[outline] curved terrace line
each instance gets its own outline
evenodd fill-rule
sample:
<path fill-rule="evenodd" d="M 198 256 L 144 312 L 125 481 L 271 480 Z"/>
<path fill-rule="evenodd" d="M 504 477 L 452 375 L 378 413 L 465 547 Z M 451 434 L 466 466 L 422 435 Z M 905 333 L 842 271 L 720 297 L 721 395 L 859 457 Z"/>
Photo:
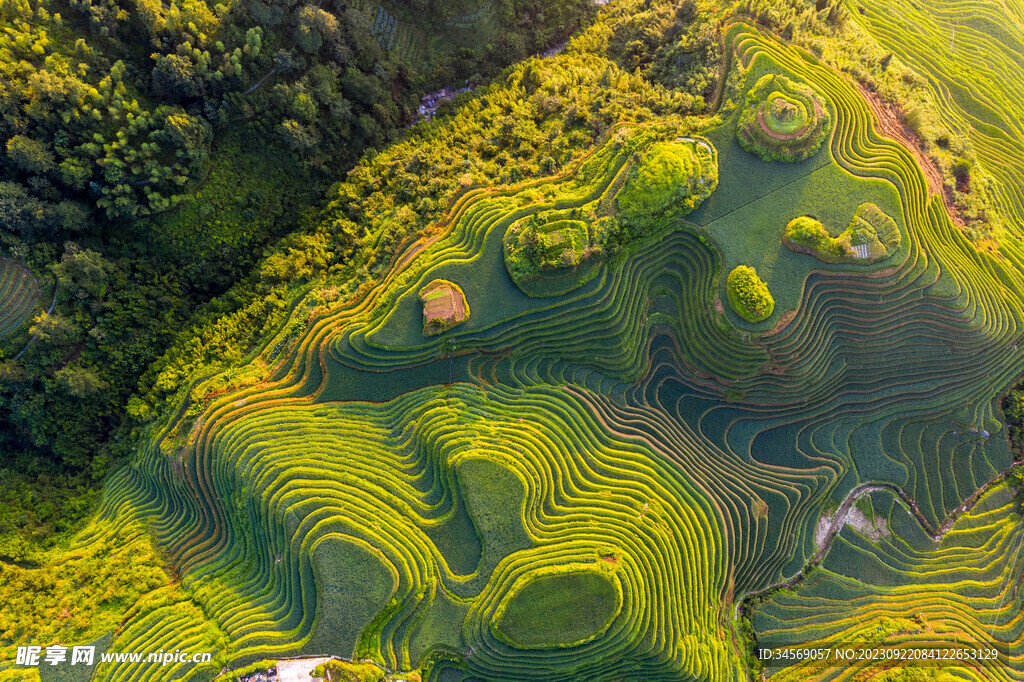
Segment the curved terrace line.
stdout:
<path fill-rule="evenodd" d="M 790 578 L 759 589 L 745 591 L 736 602 L 735 613 L 739 619 L 748 616 L 747 602 L 754 598 L 765 595 L 777 590 L 793 588 L 805 579 L 809 571 L 821 564 L 828 554 L 834 541 L 845 526 L 850 509 L 860 497 L 876 492 L 888 491 L 895 494 L 928 536 L 935 542 L 941 541 L 962 515 L 972 509 L 988 491 L 1006 479 L 1010 471 L 1021 463 L 1015 461 L 1011 466 L 988 481 L 951 511 L 937 528 L 933 527 L 921 511 L 914 497 L 894 483 L 873 481 L 862 483 L 850 490 L 834 514 L 824 540 L 818 550 L 807 562 L 802 569 Z"/>

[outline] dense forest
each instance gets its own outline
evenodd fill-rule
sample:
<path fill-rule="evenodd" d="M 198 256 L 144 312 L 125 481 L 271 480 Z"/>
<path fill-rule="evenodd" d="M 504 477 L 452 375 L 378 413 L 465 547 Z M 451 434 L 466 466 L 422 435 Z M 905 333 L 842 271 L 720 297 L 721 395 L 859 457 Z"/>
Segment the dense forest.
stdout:
<path fill-rule="evenodd" d="M 706 0 L 627 0 L 597 11 L 591 0 L 501 0 L 480 15 L 481 3 L 410 0 L 388 3 L 324 0 L 316 4 L 263 0 L 225 5 L 193 0 L 0 0 L 0 145 L 0 254 L 29 267 L 39 279 L 44 303 L 19 333 L 0 340 L 0 557 L 28 562 L 78 525 L 95 500 L 99 482 L 124 459 L 141 430 L 187 394 L 197 378 L 237 362 L 283 322 L 296 290 L 327 284 L 325 296 L 351 295 L 383 272 L 398 248 L 429 228 L 465 188 L 553 175 L 595 147 L 615 122 L 652 120 L 668 114 L 712 115 L 732 93 L 724 74 L 723 26 L 742 15 L 805 48 L 887 99 L 912 103 L 916 128 L 956 191 L 969 230 L 979 230 L 988 204 L 982 175 L 964 184 L 975 163 L 969 143 L 945 130 L 920 79 L 855 29 L 842 3 L 805 0 L 742 3 L 728 7 Z M 429 122 L 416 123 L 420 96 L 441 87 L 470 88 Z M 585 26 L 557 59 L 531 59 Z M 191 409 L 201 412 L 203 395 L 194 395 Z M 463 17 L 479 15 L 486 21 L 468 26 Z M 395 25 L 408 45 L 396 48 Z"/>
<path fill-rule="evenodd" d="M 312 229 L 325 191 L 365 154 L 403 136 L 416 119 L 421 94 L 436 88 L 472 84 L 565 38 L 593 13 L 589 1 L 509 0 L 497 3 L 487 31 L 453 30 L 453 3 L 418 0 L 388 4 L 326 0 L 315 4 L 268 0 L 228 4 L 178 0 L 169 4 L 139 0 L 0 0 L 0 254 L 32 269 L 47 300 L 21 330 L 0 340 L 0 556 L 24 561 L 77 525 L 89 508 L 100 480 L 124 455 L 132 422 L 125 409 L 145 370 L 186 328 L 238 307 L 252 296 L 246 278 L 268 244 L 288 233 Z M 374 23 L 375 12 L 417 19 L 416 31 L 431 37 L 430 48 L 411 56 L 395 55 Z"/>

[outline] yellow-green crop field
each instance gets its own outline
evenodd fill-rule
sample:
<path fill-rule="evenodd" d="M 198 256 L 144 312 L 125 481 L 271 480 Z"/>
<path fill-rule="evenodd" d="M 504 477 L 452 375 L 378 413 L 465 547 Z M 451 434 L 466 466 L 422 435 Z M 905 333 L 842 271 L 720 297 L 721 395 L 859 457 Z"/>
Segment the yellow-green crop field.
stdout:
<path fill-rule="evenodd" d="M 881 134 L 863 95 L 848 78 L 754 25 L 736 21 L 724 32 L 733 83 L 741 96 L 772 73 L 819 92 L 829 134 L 807 159 L 764 161 L 735 139 L 742 105 L 726 106 L 714 116 L 618 123 L 596 149 L 560 176 L 512 186 L 468 188 L 432 233 L 402 248 L 382 280 L 336 301 L 310 288 L 287 323 L 240 366 L 193 381 L 191 395 L 171 418 L 152 425 L 135 458 L 108 480 L 95 526 L 149 528 L 177 584 L 135 602 L 110 632 L 110 651 L 211 650 L 218 656 L 207 665 L 101 664 L 95 680 L 210 680 L 223 670 L 275 658 L 328 655 L 370 660 L 395 673 L 418 671 L 430 680 L 743 680 L 763 674 L 783 680 L 1011 680 L 1024 678 L 1024 613 L 1018 589 L 1024 558 L 1019 502 L 1005 479 L 1014 462 L 998 401 L 1024 370 L 1024 251 L 1008 236 L 1000 253 L 981 251 L 958 230 L 909 150 Z M 950 93 L 949 121 L 973 125 L 1008 224 L 1024 225 L 1022 164 L 1006 160 L 1024 144 L 1018 69 L 987 105 L 963 85 Z M 518 287 L 505 267 L 505 231 L 541 214 L 547 223 L 591 225 L 602 219 L 620 220 L 615 243 L 578 261 L 571 274 Z M 701 204 L 631 222 L 619 212 L 618 197 L 630 194 L 651 146 L 683 139 L 717 165 L 717 187 Z M 801 215 L 845 228 L 867 202 L 894 219 L 899 247 L 878 261 L 829 263 L 782 247 L 784 226 Z M 754 647 L 998 648 L 998 659 L 902 664 L 886 661 L 757 663 Z M 424 336 L 422 288 L 436 279 L 457 284 L 473 312 L 465 322 L 436 335 Z M 776 301 L 768 319 L 748 323 L 729 307 L 725 275 L 740 264 L 754 267 Z M 896 34 L 883 2 L 850 0 L 859 21 L 922 61 L 940 30 L 917 45 Z M 972 78 L 934 65 L 934 82 L 948 88 Z M 956 33 L 972 46 L 981 16 Z M 940 27 L 945 4 L 928 2 Z M 1006 33 L 1006 53 L 1022 50 Z"/>

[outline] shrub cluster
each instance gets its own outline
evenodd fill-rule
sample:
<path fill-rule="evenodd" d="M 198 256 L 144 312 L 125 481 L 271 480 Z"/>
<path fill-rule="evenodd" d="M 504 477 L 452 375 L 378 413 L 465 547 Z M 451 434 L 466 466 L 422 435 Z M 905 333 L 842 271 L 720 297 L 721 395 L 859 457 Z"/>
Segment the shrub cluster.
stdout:
<path fill-rule="evenodd" d="M 744 265 L 739 265 L 732 270 L 727 278 L 727 293 L 729 302 L 734 311 L 745 320 L 752 323 L 756 323 L 768 318 L 774 310 L 774 300 L 767 286 L 758 276 L 754 268 Z"/>
<path fill-rule="evenodd" d="M 832 237 L 826 227 L 817 219 L 807 216 L 798 217 L 787 224 L 782 240 L 783 244 L 792 251 L 809 254 L 825 262 L 846 262 L 871 263 L 892 255 L 901 243 L 901 236 L 895 220 L 874 204 L 866 203 L 859 206 L 846 229 L 836 237 Z"/>
<path fill-rule="evenodd" d="M 657 222 L 668 214 L 672 217 L 684 217 L 712 194 L 718 183 L 717 151 L 705 139 L 681 138 L 674 141 L 653 144 L 642 152 L 625 185 L 617 198 L 617 205 L 622 219 L 631 226 L 634 233 L 644 234 Z"/>
<path fill-rule="evenodd" d="M 586 258 L 600 254 L 602 250 L 593 244 L 588 224 L 580 220 L 563 219 L 545 222 L 542 217 L 535 215 L 513 225 L 506 231 L 504 241 L 505 262 L 507 270 L 517 284 L 533 279 L 545 271 L 578 267 Z"/>

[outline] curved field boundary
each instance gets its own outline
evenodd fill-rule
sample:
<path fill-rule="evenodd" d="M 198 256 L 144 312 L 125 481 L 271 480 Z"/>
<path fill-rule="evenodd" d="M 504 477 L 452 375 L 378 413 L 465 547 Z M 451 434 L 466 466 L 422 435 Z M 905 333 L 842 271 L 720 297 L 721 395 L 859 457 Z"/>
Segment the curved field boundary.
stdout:
<path fill-rule="evenodd" d="M 976 2 L 968 8 L 962 3 L 944 0 L 924 4 L 906 0 L 887 2 L 869 1 L 862 3 L 864 12 L 850 11 L 851 16 L 882 44 L 927 81 L 945 124 L 968 137 L 985 169 L 996 181 L 992 190 L 997 208 L 1008 220 L 1006 226 L 1015 237 L 1002 246 L 1020 258 L 1020 238 L 1024 220 L 1024 172 L 1019 161 L 1024 154 L 1024 73 L 1020 56 L 1024 51 L 1024 10 L 1019 2 Z"/>
<path fill-rule="evenodd" d="M 0 337 L 6 336 L 18 330 L 42 301 L 37 281 L 30 271 L 8 259 L 0 258 Z"/>
<path fill-rule="evenodd" d="M 1020 338 L 1024 277 L 1011 266 L 976 250 L 951 223 L 908 151 L 877 132 L 867 103 L 842 77 L 750 26 L 737 24 L 727 34 L 737 64 L 796 72 L 822 90 L 835 110 L 835 129 L 825 152 L 844 172 L 889 183 L 899 192 L 908 245 L 898 261 L 869 271 L 814 266 L 793 319 L 770 335 L 737 331 L 713 308 L 722 270 L 721 254 L 702 234 L 681 224 L 630 248 L 575 292 L 545 299 L 515 298 L 500 258 L 501 235 L 510 223 L 536 211 L 559 217 L 609 203 L 651 127 L 626 127 L 566 176 L 526 186 L 464 193 L 440 233 L 404 252 L 384 279 L 311 319 L 283 357 L 269 361 L 275 338 L 252 363 L 264 380 L 237 387 L 233 369 L 205 383 L 223 390 L 152 438 L 106 488 L 104 518 L 136 518 L 148 523 L 212 628 L 227 640 L 230 663 L 344 646 L 402 671 L 433 661 L 453 675 L 493 679 L 735 678 L 743 673 L 733 617 L 737 596 L 772 585 L 799 570 L 816 555 L 815 529 L 822 512 L 868 481 L 897 486 L 916 502 L 920 518 L 935 528 L 1012 461 L 1005 440 L 980 434 L 998 430 L 997 397 L 1024 369 L 1024 352 L 1012 349 Z M 603 636 L 578 647 L 523 651 L 494 638 L 489 622 L 515 582 L 553 567 L 583 564 L 614 570 L 623 590 L 623 607 Z M 474 316 L 441 339 L 422 339 L 416 291 L 438 276 L 463 286 Z M 133 613 L 113 642 L 124 650 L 179 647 L 175 625 L 187 608 Z M 329 610 L 347 599 L 344 565 L 355 556 L 383 604 L 368 621 Z M 155 671 L 126 667 L 109 670 L 109 679 L 157 679 Z M 339 639 L 331 640 L 324 624 L 338 624 Z M 180 673 L 201 680 L 208 670 Z"/>
<path fill-rule="evenodd" d="M 868 649 L 996 650 L 998 657 L 992 660 L 904 661 L 894 665 L 855 659 L 844 664 L 801 663 L 777 670 L 772 679 L 852 680 L 893 669 L 907 676 L 924 675 L 938 667 L 947 677 L 974 680 L 1020 680 L 1022 673 L 1022 628 L 1018 596 L 1019 574 L 1022 567 L 1024 530 L 1015 515 L 1011 492 L 1004 486 L 994 486 L 937 541 L 915 529 L 916 523 L 899 504 L 881 495 L 873 496 L 870 513 L 886 531 L 873 540 L 858 533 L 844 532 L 836 539 L 833 553 L 794 592 L 780 591 L 758 609 L 753 618 L 762 645 Z"/>
<path fill-rule="evenodd" d="M 1003 482 L 1010 470 L 1009 469 L 989 481 L 949 514 L 938 527 L 934 528 L 926 517 L 922 514 L 916 501 L 904 490 L 888 482 L 872 482 L 862 483 L 848 493 L 837 509 L 829 518 L 829 525 L 816 553 L 798 573 L 786 580 L 742 595 L 736 602 L 737 616 L 745 616 L 747 612 L 746 601 L 760 598 L 774 591 L 792 589 L 804 581 L 808 573 L 820 565 L 827 555 L 838 535 L 846 527 L 851 509 L 858 500 L 867 495 L 878 492 L 886 492 L 897 496 L 925 533 L 933 542 L 941 541 L 954 526 L 961 516 L 970 512 L 981 499 L 992 489 Z"/>

